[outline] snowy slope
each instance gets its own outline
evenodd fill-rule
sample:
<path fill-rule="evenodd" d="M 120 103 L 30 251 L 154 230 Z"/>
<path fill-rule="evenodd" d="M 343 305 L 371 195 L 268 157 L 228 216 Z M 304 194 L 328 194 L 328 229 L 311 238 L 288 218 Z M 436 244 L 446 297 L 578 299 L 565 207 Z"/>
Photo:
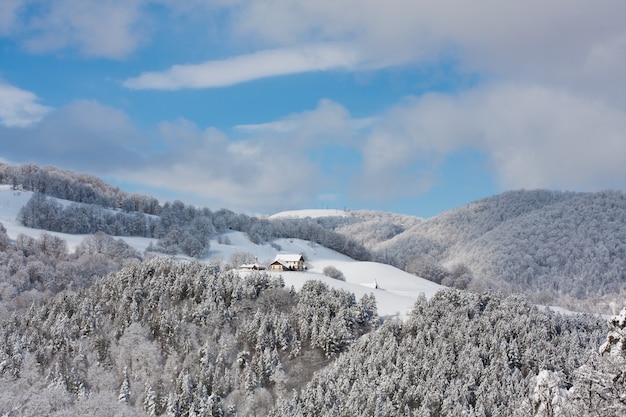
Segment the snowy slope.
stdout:
<path fill-rule="evenodd" d="M 274 214 L 268 217 L 271 219 L 300 219 L 309 218 L 332 217 L 346 217 L 350 216 L 350 213 L 344 210 L 330 209 L 304 209 L 298 210 L 285 211 Z"/>
<path fill-rule="evenodd" d="M 45 233 L 59 237 L 66 241 L 69 249 L 73 251 L 82 241 L 87 235 L 76 235 L 60 233 L 28 228 L 21 225 L 17 222 L 17 216 L 20 210 L 28 201 L 34 192 L 26 191 L 13 191 L 9 185 L 0 185 L 0 222 L 5 228 L 10 239 L 15 240 L 18 235 L 22 234 L 36 238 Z M 122 237 L 128 244 L 143 253 L 151 242 L 157 242 L 153 239 L 134 237 Z M 56 200 L 62 203 L 70 204 L 72 203 L 62 200 Z"/>
<path fill-rule="evenodd" d="M 44 232 L 65 239 L 71 251 L 82 241 L 85 235 L 69 235 L 60 233 L 48 232 L 41 230 L 33 229 L 22 226 L 17 222 L 17 216 L 20 210 L 28 201 L 31 197 L 33 193 L 28 191 L 20 191 L 12 190 L 9 185 L 0 185 L 0 222 L 5 228 L 10 239 L 15 240 L 18 235 L 21 234 L 37 238 Z"/>
<path fill-rule="evenodd" d="M 405 272 L 392 266 L 373 262 L 356 261 L 335 251 L 311 242 L 297 239 L 278 239 L 274 242 L 281 247 L 280 253 L 303 253 L 307 261 L 307 272 L 269 272 L 283 277 L 286 285 L 299 289 L 306 280 L 314 279 L 323 281 L 332 287 L 344 289 L 354 293 L 357 299 L 366 294 L 373 293 L 376 297 L 379 315 L 385 316 L 398 314 L 403 317 L 411 310 L 418 296 L 423 293 L 428 299 L 443 287 L 434 283 Z M 269 244 L 259 245 L 250 242 L 242 232 L 231 232 L 227 234 L 232 245 L 219 245 L 216 240 L 211 242 L 211 252 L 206 262 L 227 260 L 229 255 L 238 251 L 253 253 L 261 264 L 268 265 L 279 252 Z M 342 272 L 346 281 L 340 281 L 323 275 L 322 271 L 327 266 L 333 266 Z"/>
<path fill-rule="evenodd" d="M 274 242 L 281 248 L 280 253 L 303 253 L 307 260 L 307 272 L 268 272 L 282 275 L 287 287 L 301 288 L 305 281 L 311 279 L 320 280 L 335 288 L 342 288 L 354 293 L 357 299 L 366 294 L 372 293 L 376 296 L 379 315 L 385 316 L 398 314 L 403 317 L 410 311 L 417 297 L 423 292 L 429 298 L 442 287 L 429 281 L 422 279 L 391 266 L 372 262 L 361 262 L 314 243 L 297 239 L 279 239 Z M 74 250 L 79 243 L 84 239 L 85 235 L 71 235 L 27 228 L 18 224 L 16 220 L 19 210 L 33 196 L 31 192 L 11 190 L 9 186 L 0 186 L 0 221 L 7 230 L 9 238 L 15 240 L 18 234 L 23 234 L 37 238 L 43 233 L 49 233 L 66 240 L 70 250 Z M 274 245 L 266 244 L 258 245 L 251 242 L 243 232 L 230 232 L 221 236 L 220 242 L 228 240 L 230 244 L 219 243 L 217 239 L 211 240 L 211 249 L 207 257 L 201 262 L 226 264 L 235 252 L 247 252 L 256 256 L 261 264 L 268 265 L 279 252 Z M 130 245 L 142 253 L 153 239 L 133 237 L 121 237 Z M 322 272 L 326 266 L 333 266 L 342 272 L 345 277 L 346 282 L 326 277 Z M 348 215 L 345 211 L 313 210 L 304 210 L 300 213 L 307 217 L 315 213 L 339 212 L 334 215 Z"/>

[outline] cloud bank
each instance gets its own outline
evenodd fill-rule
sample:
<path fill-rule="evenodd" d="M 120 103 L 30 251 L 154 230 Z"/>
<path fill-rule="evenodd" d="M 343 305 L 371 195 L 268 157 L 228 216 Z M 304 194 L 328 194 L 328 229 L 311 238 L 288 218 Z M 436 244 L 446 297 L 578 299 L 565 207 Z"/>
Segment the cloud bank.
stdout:
<path fill-rule="evenodd" d="M 365 164 L 362 178 L 365 184 L 382 183 L 378 188 L 366 188 L 373 199 L 387 196 L 394 183 L 409 183 L 416 167 L 428 167 L 427 171 L 437 170 L 436 163 L 457 152 L 472 148 L 485 154 L 502 189 L 533 188 L 549 188 L 587 190 L 610 187 L 623 188 L 621 184 L 626 177 L 626 112 L 606 105 L 601 101 L 586 100 L 565 91 L 548 89 L 544 87 L 497 84 L 482 87 L 456 95 L 435 93 L 411 98 L 389 110 L 367 139 L 363 152 Z"/>
<path fill-rule="evenodd" d="M 237 210 L 270 212 L 286 208 L 310 206 L 322 195 L 351 196 L 362 202 L 399 198 L 426 192 L 435 184 L 441 164 L 451 155 L 470 149 L 484 154 L 491 170 L 503 188 L 552 188 L 586 190 L 621 186 L 626 178 L 626 113 L 608 107 L 600 101 L 590 102 L 562 91 L 540 87 L 493 84 L 459 94 L 432 94 L 409 98 L 367 123 L 355 118 L 339 103 L 322 99 L 314 109 L 290 115 L 262 126 L 249 127 L 239 135 L 234 130 L 233 136 L 214 128 L 201 128 L 185 119 L 163 122 L 151 138 L 140 132 L 123 112 L 91 101 L 78 101 L 48 114 L 33 129 L 5 128 L 4 136 L 18 143 L 5 157 L 10 160 L 26 160 L 44 163 L 55 161 L 66 168 L 98 173 L 127 182 L 192 194 L 216 207 L 226 207 Z M 357 158 L 349 163 L 333 159 L 325 150 L 337 151 L 338 147 L 349 150 Z M 327 155 L 321 159 L 310 158 L 312 154 Z M 343 172 L 343 178 L 334 177 L 332 172 Z"/>
<path fill-rule="evenodd" d="M 237 22 L 232 31 L 242 38 L 252 37 L 264 40 L 267 44 L 291 45 L 315 39 L 321 41 L 338 40 L 349 41 L 359 45 L 374 58 L 388 57 L 391 62 L 405 62 L 423 63 L 443 57 L 455 57 L 466 70 L 484 72 L 526 81 L 531 80 L 565 84 L 571 87 L 580 82 L 594 84 L 599 72 L 611 78 L 603 81 L 625 91 L 617 83 L 619 75 L 626 72 L 626 30 L 622 18 L 626 13 L 626 3 L 619 0 L 608 0 L 600 3 L 583 0 L 556 0 L 548 3 L 538 0 L 520 2 L 482 1 L 478 4 L 452 0 L 437 1 L 391 0 L 383 4 L 376 0 L 323 0 L 301 3 L 295 8 L 290 0 L 250 0 L 241 2 L 246 6 L 236 8 Z"/>

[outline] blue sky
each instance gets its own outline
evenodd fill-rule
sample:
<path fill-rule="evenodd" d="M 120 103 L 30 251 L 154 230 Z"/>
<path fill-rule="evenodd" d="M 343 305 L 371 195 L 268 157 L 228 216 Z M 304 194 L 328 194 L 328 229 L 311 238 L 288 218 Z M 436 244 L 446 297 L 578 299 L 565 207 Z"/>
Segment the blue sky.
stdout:
<path fill-rule="evenodd" d="M 506 190 L 542 188 L 584 191 L 626 187 L 626 2 L 615 0 L 500 1 L 338 0 L 295 1 L 291 0 L 1 0 L 0 15 L 0 160 L 15 163 L 34 163 L 96 174 L 126 189 L 212 208 L 269 214 L 282 210 L 317 207 L 384 210 L 427 217 Z"/>

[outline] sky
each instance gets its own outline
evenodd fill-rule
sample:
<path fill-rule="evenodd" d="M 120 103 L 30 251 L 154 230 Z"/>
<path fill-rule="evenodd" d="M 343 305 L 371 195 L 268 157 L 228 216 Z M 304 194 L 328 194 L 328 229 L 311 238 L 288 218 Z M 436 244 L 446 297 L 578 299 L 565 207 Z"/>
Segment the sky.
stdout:
<path fill-rule="evenodd" d="M 265 214 L 301 208 L 370 209 L 428 217 L 506 190 L 541 188 L 578 191 L 626 189 L 626 4 L 623 0 L 482 0 L 474 2 L 459 0 L 185 0 L 0 0 L 0 162 L 47 165 L 96 175 L 126 190 L 215 209 L 226 208 L 239 212 Z"/>

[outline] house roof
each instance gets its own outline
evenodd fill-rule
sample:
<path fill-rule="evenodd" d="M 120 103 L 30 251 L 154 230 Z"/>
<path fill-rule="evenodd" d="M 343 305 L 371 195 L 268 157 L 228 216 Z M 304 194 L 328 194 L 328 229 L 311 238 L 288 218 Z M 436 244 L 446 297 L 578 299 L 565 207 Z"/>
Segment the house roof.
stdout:
<path fill-rule="evenodd" d="M 303 255 L 299 254 L 279 254 L 275 256 L 274 262 L 278 261 L 289 262 L 293 262 L 304 261 Z"/>
<path fill-rule="evenodd" d="M 240 267 L 240 269 L 256 269 L 258 270 L 265 269 L 265 267 L 257 263 L 252 263 L 254 264 L 242 264 Z"/>

